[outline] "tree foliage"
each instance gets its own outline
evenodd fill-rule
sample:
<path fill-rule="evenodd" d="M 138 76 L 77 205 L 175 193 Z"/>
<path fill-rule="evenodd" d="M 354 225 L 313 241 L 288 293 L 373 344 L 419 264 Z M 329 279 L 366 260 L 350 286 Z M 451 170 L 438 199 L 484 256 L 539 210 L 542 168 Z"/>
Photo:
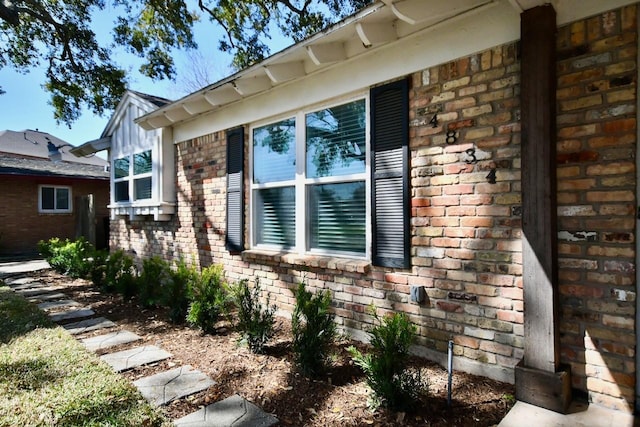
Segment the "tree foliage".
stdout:
<path fill-rule="evenodd" d="M 55 119 L 69 125 L 78 118 L 84 106 L 98 115 L 115 107 L 127 87 L 127 77 L 125 69 L 113 60 L 113 49 L 119 46 L 143 60 L 139 72 L 155 80 L 175 77 L 175 66 L 171 52 L 176 49 L 192 49 L 197 47 L 193 35 L 193 25 L 201 17 L 207 18 L 214 24 L 222 27 L 226 35 L 219 43 L 219 48 L 233 56 L 233 66 L 239 70 L 263 59 L 270 53 L 268 43 L 272 31 L 278 31 L 295 41 L 301 40 L 368 4 L 373 0 L 220 0 L 177 1 L 165 0 L 49 0 L 45 1 L 25 0 L 0 0 L 0 68 L 10 66 L 23 73 L 42 65 L 46 71 L 45 89 L 50 93 Z M 112 33 L 113 40 L 106 43 L 99 41 L 94 30 L 96 22 L 104 19 L 107 9 L 117 11 L 117 16 Z"/>

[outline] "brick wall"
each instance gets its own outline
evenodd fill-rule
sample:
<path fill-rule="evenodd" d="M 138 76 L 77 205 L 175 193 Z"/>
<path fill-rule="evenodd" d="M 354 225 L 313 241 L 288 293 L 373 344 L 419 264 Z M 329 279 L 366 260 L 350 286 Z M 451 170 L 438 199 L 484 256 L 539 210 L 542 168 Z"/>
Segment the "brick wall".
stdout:
<path fill-rule="evenodd" d="M 634 400 L 635 374 L 635 302 L 636 294 L 635 267 L 636 145 L 637 34 L 635 5 L 571 24 L 560 29 L 558 36 L 558 211 L 560 281 L 562 360 L 572 366 L 574 387 L 588 391 L 592 402 L 627 410 Z"/>
<path fill-rule="evenodd" d="M 518 43 L 510 43 L 411 75 L 410 111 L 412 210 L 412 268 L 408 270 L 382 269 L 343 259 L 248 252 L 231 257 L 224 249 L 226 187 L 224 133 L 216 133 L 176 145 L 178 213 L 169 223 L 112 220 L 112 244 L 135 251 L 140 257 L 156 254 L 171 260 L 183 257 L 202 264 L 223 263 L 230 279 L 258 278 L 285 312 L 293 307 L 292 288 L 303 279 L 313 288 L 331 290 L 339 324 L 361 337 L 373 320 L 366 310 L 372 302 L 381 311 L 406 311 L 419 328 L 421 353 L 443 362 L 448 340 L 452 339 L 460 368 L 505 380 L 513 380 L 513 366 L 521 360 L 524 336 L 522 267 L 520 166 L 522 161 L 520 148 Z M 634 317 L 635 313 L 635 124 L 636 42 L 635 6 L 560 28 L 559 32 L 558 145 L 558 193 L 562 361 L 573 366 L 575 388 L 588 393 L 594 402 L 626 410 L 632 407 L 635 365 Z M 409 293 L 411 285 L 424 286 L 429 300 L 420 305 L 410 302 Z"/>
<path fill-rule="evenodd" d="M 97 226 L 97 232 L 104 241 L 104 237 L 102 218 L 108 217 L 109 185 L 108 181 L 57 179 L 3 176 L 0 182 L 0 193 L 7 202 L 0 211 L 0 255 L 13 255 L 26 253 L 32 254 L 37 252 L 37 241 L 46 240 L 52 237 L 75 239 L 76 215 L 77 211 L 75 207 L 71 214 L 44 214 L 38 212 L 38 186 L 43 184 L 71 186 L 75 204 L 75 198 L 82 195 L 94 194 L 95 199 Z"/>

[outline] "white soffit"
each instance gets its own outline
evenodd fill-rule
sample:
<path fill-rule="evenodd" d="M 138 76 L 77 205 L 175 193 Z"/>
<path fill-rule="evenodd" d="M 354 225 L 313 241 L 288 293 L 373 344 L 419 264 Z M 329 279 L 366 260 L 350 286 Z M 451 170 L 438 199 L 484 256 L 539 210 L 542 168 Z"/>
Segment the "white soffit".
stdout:
<path fill-rule="evenodd" d="M 304 41 L 290 47 L 253 66 L 176 102 L 139 118 L 136 122 L 146 130 L 177 124 L 248 97 L 255 96 L 300 79 L 335 67 L 390 44 L 395 44 L 397 40 L 430 30 L 431 37 L 440 33 L 457 30 L 459 22 L 471 16 L 483 16 L 485 11 L 494 7 L 508 9 L 513 12 L 514 22 L 496 22 L 498 32 L 510 32 L 513 25 L 519 25 L 519 13 L 532 7 L 550 3 L 556 7 L 559 25 L 626 5 L 633 4 L 633 0 L 422 0 L 382 0 L 351 17 Z M 464 35 L 470 40 L 479 37 L 487 40 L 483 48 L 490 48 L 489 42 L 492 38 L 483 33 L 473 34 L 469 32 Z M 467 49 L 450 46 L 452 58 L 461 57 Z M 440 47 L 430 45 L 422 54 L 430 55 Z"/>
<path fill-rule="evenodd" d="M 242 96 L 247 96 L 270 89 L 272 87 L 270 78 L 265 75 L 259 75 L 251 77 L 237 79 L 232 83 L 236 91 Z"/>
<path fill-rule="evenodd" d="M 218 106 L 226 104 L 237 100 L 241 98 L 241 95 L 235 89 L 233 85 L 229 83 L 207 92 L 204 95 L 205 99 L 213 106 Z"/>
<path fill-rule="evenodd" d="M 394 22 L 390 21 L 375 23 L 356 23 L 356 31 L 362 42 L 365 47 L 369 47 L 377 44 L 381 44 L 391 42 L 398 38 Z"/>
<path fill-rule="evenodd" d="M 344 43 L 342 42 L 333 42 L 331 43 L 324 43 L 307 46 L 307 51 L 311 59 L 315 65 L 321 65 L 341 61 L 347 59 Z"/>

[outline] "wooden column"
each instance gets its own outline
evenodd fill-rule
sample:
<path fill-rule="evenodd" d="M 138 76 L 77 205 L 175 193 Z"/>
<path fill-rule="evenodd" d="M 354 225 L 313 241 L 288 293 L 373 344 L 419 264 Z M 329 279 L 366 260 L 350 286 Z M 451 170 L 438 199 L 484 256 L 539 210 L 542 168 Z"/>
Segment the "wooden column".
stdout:
<path fill-rule="evenodd" d="M 559 335 L 557 329 L 557 239 L 556 174 L 556 14 L 552 5 L 543 5 L 524 11 L 521 16 L 521 114 L 522 136 L 523 272 L 524 294 L 524 359 L 516 369 L 516 392 L 518 399 L 561 412 L 566 411 L 570 398 L 570 375 L 559 367 Z"/>

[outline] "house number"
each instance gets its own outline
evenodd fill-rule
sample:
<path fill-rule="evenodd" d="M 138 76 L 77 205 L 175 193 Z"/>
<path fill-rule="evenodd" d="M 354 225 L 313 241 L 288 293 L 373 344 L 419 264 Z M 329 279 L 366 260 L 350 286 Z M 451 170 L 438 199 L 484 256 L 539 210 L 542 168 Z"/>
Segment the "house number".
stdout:
<path fill-rule="evenodd" d="M 436 128 L 438 125 L 438 120 L 437 113 L 435 113 L 432 118 L 428 123 L 432 125 L 432 128 Z"/>
<path fill-rule="evenodd" d="M 455 144 L 457 142 L 458 136 L 457 132 L 453 130 L 449 130 L 446 134 L 446 143 L 450 145 L 453 144 Z"/>
<path fill-rule="evenodd" d="M 469 158 L 465 160 L 467 164 L 474 164 L 478 163 L 478 159 L 476 157 L 475 152 L 475 148 L 470 148 L 465 151 L 465 153 L 471 158 Z"/>

